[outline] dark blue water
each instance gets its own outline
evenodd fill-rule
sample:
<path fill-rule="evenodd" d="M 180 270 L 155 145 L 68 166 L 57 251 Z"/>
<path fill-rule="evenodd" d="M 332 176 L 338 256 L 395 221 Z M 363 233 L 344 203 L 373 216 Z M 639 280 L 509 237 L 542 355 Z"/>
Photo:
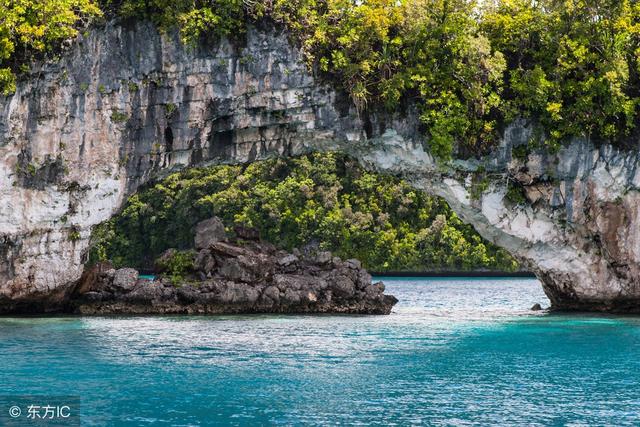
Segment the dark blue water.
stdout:
<path fill-rule="evenodd" d="M 284 316 L 0 319 L 0 394 L 50 394 L 82 396 L 82 425 L 258 425 L 263 424 L 462 425 L 640 425 L 640 318 L 537 314 L 527 309 L 535 303 L 549 304 L 535 279 L 385 279 L 389 291 L 401 300 L 391 316 Z"/>

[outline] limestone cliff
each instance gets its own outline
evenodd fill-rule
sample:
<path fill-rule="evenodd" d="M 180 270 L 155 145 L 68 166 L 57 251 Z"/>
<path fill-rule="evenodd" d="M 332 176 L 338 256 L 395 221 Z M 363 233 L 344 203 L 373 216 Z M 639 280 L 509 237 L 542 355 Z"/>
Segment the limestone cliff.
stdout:
<path fill-rule="evenodd" d="M 638 196 L 640 173 L 638 152 L 626 153 L 606 145 L 597 148 L 587 141 L 576 141 L 556 154 L 528 153 L 515 159 L 511 150 L 528 142 L 532 130 L 518 122 L 507 130 L 500 148 L 481 162 L 458 161 L 446 166 L 437 165 L 425 150 L 414 120 L 399 116 L 359 116 L 348 99 L 312 77 L 298 52 L 276 28 L 249 28 L 245 46 L 235 46 L 225 41 L 186 50 L 173 35 L 160 35 L 149 23 L 127 28 L 111 24 L 78 40 L 58 63 L 39 65 L 18 87 L 16 94 L 0 101 L 0 312 L 55 310 L 81 274 L 92 227 L 110 217 L 140 185 L 169 170 L 198 164 L 245 162 L 276 155 L 297 155 L 313 150 L 343 150 L 357 157 L 366 167 L 402 176 L 415 186 L 444 197 L 463 218 L 473 224 L 483 236 L 506 248 L 536 271 L 554 305 L 560 308 L 640 310 L 640 233 Z M 505 197 L 512 186 L 526 195 L 526 202 L 516 205 Z"/>

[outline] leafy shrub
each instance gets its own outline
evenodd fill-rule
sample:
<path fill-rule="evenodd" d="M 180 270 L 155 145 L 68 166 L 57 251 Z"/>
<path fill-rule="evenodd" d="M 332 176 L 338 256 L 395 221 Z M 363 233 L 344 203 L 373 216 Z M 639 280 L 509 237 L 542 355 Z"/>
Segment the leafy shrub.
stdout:
<path fill-rule="evenodd" d="M 242 0 L 125 0 L 120 2 L 112 1 L 104 1 L 105 8 L 113 10 L 123 17 L 137 19 L 143 18 L 152 20 L 162 29 L 170 29 L 174 27 L 179 27 L 182 40 L 186 43 L 192 45 L 198 43 L 204 35 L 222 37 L 230 36 L 239 37 L 244 33 L 247 19 Z"/>
<path fill-rule="evenodd" d="M 505 197 L 508 201 L 515 205 L 522 205 L 526 204 L 527 200 L 524 190 L 520 184 L 513 181 L 509 180 Z"/>
<path fill-rule="evenodd" d="M 626 0 L 586 0 L 567 2 L 555 0 L 502 0 L 497 2 L 489 2 L 482 16 L 481 28 L 491 41 L 493 48 L 503 53 L 507 61 L 508 71 L 503 78 L 508 91 L 501 108 L 507 119 L 517 116 L 531 117 L 540 120 L 552 144 L 568 137 L 584 135 L 602 139 L 617 140 L 625 138 L 637 124 L 638 91 L 640 84 L 638 77 L 638 51 L 640 40 L 640 3 Z"/>
<path fill-rule="evenodd" d="M 155 262 L 162 270 L 164 275 L 168 277 L 174 285 L 182 283 L 190 273 L 192 273 L 194 268 L 195 252 L 192 250 L 186 250 L 182 251 L 172 251 L 170 256 L 163 257 Z"/>
<path fill-rule="evenodd" d="M 3 1 L 0 7 L 0 93 L 6 95 L 15 92 L 16 74 L 25 69 L 26 65 L 31 61 L 59 49 L 63 41 L 74 38 L 78 35 L 78 29 L 86 26 L 95 19 L 102 16 L 102 12 L 95 0 L 22 0 L 18 1 Z"/>
<path fill-rule="evenodd" d="M 419 106 L 429 148 L 438 158 L 447 159 L 454 155 L 479 154 L 494 144 L 501 128 L 517 117 L 532 119 L 544 128 L 548 145 L 555 150 L 568 137 L 581 136 L 618 141 L 628 137 L 637 124 L 640 88 L 638 54 L 640 47 L 640 5 L 629 0 L 582 0 L 569 3 L 557 0 L 498 0 L 479 3 L 466 0 L 370 0 L 355 2 L 351 0 L 259 0 L 243 3 L 236 0 L 125 0 L 118 11 L 125 16 L 150 18 L 165 28 L 178 26 L 185 41 L 195 43 L 205 35 L 242 37 L 245 30 L 245 22 L 266 17 L 286 27 L 302 47 L 309 65 L 331 79 L 348 93 L 357 109 L 361 112 L 382 107 L 396 111 L 407 99 Z"/>
<path fill-rule="evenodd" d="M 115 123 L 120 123 L 125 122 L 129 119 L 127 114 L 116 109 L 113 109 L 112 112 L 111 117 L 111 121 Z"/>

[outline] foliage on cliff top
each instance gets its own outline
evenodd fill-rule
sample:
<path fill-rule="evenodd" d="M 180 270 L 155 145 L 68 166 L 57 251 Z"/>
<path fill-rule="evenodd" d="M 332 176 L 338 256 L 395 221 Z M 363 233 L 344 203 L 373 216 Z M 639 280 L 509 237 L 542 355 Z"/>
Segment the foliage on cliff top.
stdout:
<path fill-rule="evenodd" d="M 194 43 L 205 37 L 242 36 L 247 20 L 269 19 L 286 27 L 302 47 L 309 64 L 346 90 L 362 113 L 379 106 L 395 110 L 405 101 L 418 106 L 432 152 L 443 159 L 455 154 L 480 153 L 495 142 L 500 128 L 515 118 L 524 117 L 541 123 L 548 134 L 546 140 L 554 145 L 570 136 L 586 136 L 616 141 L 626 139 L 637 126 L 640 95 L 640 2 L 627 0 L 387 0 L 98 0 L 103 11 L 132 19 L 151 19 L 164 29 L 179 27 L 184 41 Z M 75 36 L 78 27 L 101 14 L 94 0 L 15 0 L 0 4 L 0 90 L 10 93 L 14 84 L 14 73 L 29 59 L 52 50 L 64 39 Z"/>
<path fill-rule="evenodd" d="M 171 247 L 182 249 L 192 247 L 195 224 L 217 214 L 228 226 L 240 224 L 258 228 L 263 238 L 287 250 L 314 242 L 343 258 L 359 258 L 368 269 L 379 271 L 402 270 L 406 271 L 493 269 L 510 271 L 516 268 L 516 264 L 506 252 L 482 240 L 470 226 L 463 224 L 444 201 L 414 190 L 397 179 L 376 175 L 362 170 L 354 161 L 336 154 L 317 154 L 296 159 L 263 161 L 247 166 L 224 166 L 196 169 L 174 174 L 131 197 L 120 214 L 99 227 L 95 232 L 98 239 L 92 250 L 92 261 L 110 259 L 118 266 L 133 266 L 148 267 L 159 254 Z"/>
<path fill-rule="evenodd" d="M 183 42 L 195 44 L 200 40 L 201 36 L 228 37 L 236 38 L 244 33 L 247 21 L 253 17 L 248 15 L 251 9 L 251 1 L 235 0 L 101 0 L 104 10 L 118 15 L 126 19 L 150 19 L 163 30 L 179 27 Z"/>
<path fill-rule="evenodd" d="M 9 94 L 15 90 L 16 73 L 28 65 L 30 61 L 58 49 L 63 41 L 73 38 L 78 34 L 78 29 L 89 24 L 92 20 L 102 15 L 102 11 L 95 0 L 5 0 L 0 3 L 0 94 Z"/>

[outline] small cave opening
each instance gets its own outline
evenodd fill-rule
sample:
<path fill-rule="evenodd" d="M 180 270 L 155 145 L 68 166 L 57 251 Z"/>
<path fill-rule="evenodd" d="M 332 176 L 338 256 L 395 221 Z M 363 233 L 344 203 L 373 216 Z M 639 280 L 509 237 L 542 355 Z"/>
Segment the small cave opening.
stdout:
<path fill-rule="evenodd" d="M 215 131 L 210 137 L 209 153 L 211 157 L 222 157 L 226 156 L 231 155 L 234 144 L 234 130 Z"/>
<path fill-rule="evenodd" d="M 169 152 L 173 151 L 173 146 L 174 138 L 172 129 L 169 126 L 165 128 L 164 136 L 165 140 L 165 152 Z"/>

